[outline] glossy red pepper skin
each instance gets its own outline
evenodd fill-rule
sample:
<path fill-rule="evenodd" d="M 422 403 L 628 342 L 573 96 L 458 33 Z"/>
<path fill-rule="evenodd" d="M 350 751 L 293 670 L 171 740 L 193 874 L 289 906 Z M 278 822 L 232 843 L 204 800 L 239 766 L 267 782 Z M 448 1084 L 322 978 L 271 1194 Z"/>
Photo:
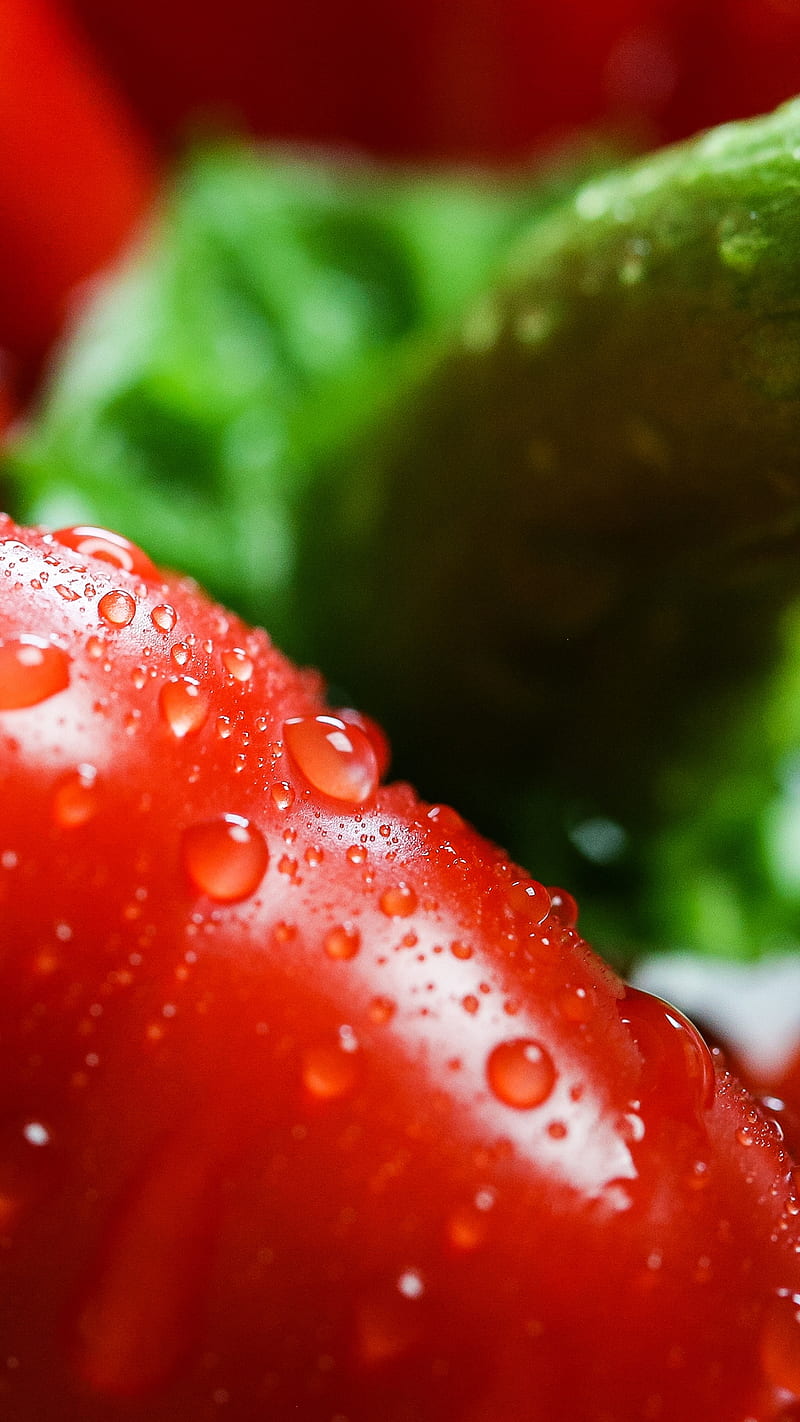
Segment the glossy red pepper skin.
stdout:
<path fill-rule="evenodd" d="M 0 1402 L 10 1422 L 204 1422 L 208 1419 L 385 1422 L 626 1422 L 658 1416 L 671 1422 L 777 1422 L 799 1378 L 797 1189 L 779 1134 L 675 1011 L 622 985 L 578 937 L 569 898 L 545 891 L 445 807 L 424 805 L 407 785 L 378 786 L 382 748 L 369 725 L 330 711 L 317 676 L 293 669 L 268 642 L 179 578 L 164 578 L 139 551 L 87 529 L 50 536 L 0 523 L 0 1280 Z"/>

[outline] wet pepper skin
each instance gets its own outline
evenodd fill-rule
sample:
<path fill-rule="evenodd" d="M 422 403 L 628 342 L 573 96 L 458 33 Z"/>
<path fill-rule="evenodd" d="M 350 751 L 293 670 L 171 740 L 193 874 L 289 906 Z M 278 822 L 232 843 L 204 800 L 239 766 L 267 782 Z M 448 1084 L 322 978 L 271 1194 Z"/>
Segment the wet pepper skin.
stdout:
<path fill-rule="evenodd" d="M 189 582 L 161 574 L 126 541 L 81 529 L 45 535 L 3 521 L 0 533 L 0 1404 L 7 1422 L 376 1422 L 634 1422 L 770 1422 L 790 1417 L 800 1389 L 800 1203 L 780 1134 L 675 1011 L 622 985 L 579 938 L 570 896 L 544 890 L 446 808 L 421 803 L 407 784 L 379 785 L 386 744 L 369 720 L 327 708 L 317 676 L 292 669 L 266 638 L 212 604 Z"/>

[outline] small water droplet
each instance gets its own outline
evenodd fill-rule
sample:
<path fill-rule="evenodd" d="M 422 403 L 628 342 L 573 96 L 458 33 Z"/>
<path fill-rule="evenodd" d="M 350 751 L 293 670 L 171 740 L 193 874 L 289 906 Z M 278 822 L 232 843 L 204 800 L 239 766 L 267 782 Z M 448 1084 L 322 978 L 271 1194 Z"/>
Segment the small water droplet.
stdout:
<path fill-rule="evenodd" d="M 289 809 L 293 803 L 295 798 L 294 791 L 289 783 L 281 781 L 273 784 L 270 791 L 271 799 L 278 810 L 285 811 Z"/>
<path fill-rule="evenodd" d="M 168 604 L 161 604 L 154 607 L 151 611 L 150 615 L 152 623 L 160 633 L 167 634 L 173 630 L 177 621 L 177 614 L 174 608 Z"/>
<path fill-rule="evenodd" d="M 374 795 L 379 781 L 377 759 L 369 738 L 360 727 L 332 716 L 320 715 L 291 718 L 284 723 L 283 734 L 287 749 L 294 763 L 311 786 L 328 797 L 351 804 L 362 804 Z"/>
<path fill-rule="evenodd" d="M 380 898 L 380 909 L 388 917 L 407 917 L 414 913 L 418 904 L 418 897 L 413 888 L 403 881 L 384 890 Z"/>
<path fill-rule="evenodd" d="M 238 902 L 250 896 L 258 886 L 266 870 L 269 856 L 266 844 L 259 830 L 248 820 L 238 815 L 228 814 L 213 820 L 191 826 L 184 832 L 182 845 L 183 861 L 190 878 L 198 889 L 217 902 L 226 903 Z"/>
<path fill-rule="evenodd" d="M 63 584 L 57 584 L 53 586 L 55 591 L 64 601 L 71 602 L 79 600 L 80 594 L 68 586 Z"/>
<path fill-rule="evenodd" d="M 99 800 L 96 781 L 98 775 L 94 766 L 82 763 L 78 768 L 61 779 L 54 793 L 52 809 L 54 821 L 62 828 L 69 829 L 79 827 L 93 818 L 98 808 Z"/>
<path fill-rule="evenodd" d="M 357 930 L 350 924 L 341 924 L 332 929 L 326 937 L 324 945 L 326 954 L 333 960 L 348 960 L 354 958 L 360 949 L 360 936 Z"/>
<path fill-rule="evenodd" d="M 462 1005 L 465 1011 L 472 1015 L 476 1014 L 479 1009 L 479 999 L 473 994 L 466 994 L 462 1000 Z"/>
<path fill-rule="evenodd" d="M 105 594 L 99 601 L 97 606 L 99 615 L 106 624 L 116 629 L 123 628 L 131 623 L 136 613 L 136 602 L 132 595 L 124 590 L 116 589 Z"/>
<path fill-rule="evenodd" d="M 541 1044 L 532 1039 L 520 1038 L 502 1042 L 492 1050 L 487 1063 L 487 1076 L 492 1093 L 504 1104 L 522 1110 L 539 1106 L 551 1095 L 556 1079 L 556 1072 L 551 1056 Z"/>
<path fill-rule="evenodd" d="M 70 658 L 64 650 L 37 636 L 24 635 L 0 641 L 0 711 L 22 709 L 38 704 L 65 689 L 69 682 Z"/>
<path fill-rule="evenodd" d="M 453 956 L 460 960 L 469 960 L 473 954 L 472 946 L 460 940 L 454 940 L 450 945 L 450 950 Z"/>
<path fill-rule="evenodd" d="M 577 903 L 573 896 L 565 890 L 558 887 L 548 888 L 551 902 L 551 907 L 550 911 L 553 917 L 565 927 L 572 928 L 577 924 L 579 911 Z"/>
<path fill-rule="evenodd" d="M 243 649 L 237 647 L 222 652 L 222 662 L 227 672 L 236 680 L 242 683 L 246 683 L 251 679 L 253 672 L 253 661 Z"/>
<path fill-rule="evenodd" d="M 349 862 L 356 866 L 362 865 L 366 862 L 368 855 L 366 847 L 359 845 L 351 845 L 346 851 L 346 857 Z"/>
<path fill-rule="evenodd" d="M 195 679 L 186 677 L 168 679 L 162 686 L 159 695 L 159 707 L 163 718 L 174 735 L 180 739 L 201 729 L 207 718 L 209 707 L 209 695 Z"/>
<path fill-rule="evenodd" d="M 376 996 L 370 1001 L 368 1012 L 370 1020 L 377 1025 L 384 1025 L 389 1022 L 396 1012 L 396 1004 L 392 999 L 384 996 Z"/>
<path fill-rule="evenodd" d="M 119 569 L 147 579 L 157 572 L 152 562 L 141 549 L 118 533 L 100 527 L 88 525 L 79 525 L 60 529 L 51 536 L 56 542 L 75 551 L 85 558 L 94 558 Z"/>
<path fill-rule="evenodd" d="M 170 652 L 171 659 L 177 666 L 182 667 L 186 665 L 190 659 L 191 655 L 191 650 L 186 642 L 177 642 L 171 647 Z"/>
<path fill-rule="evenodd" d="M 106 648 L 102 635 L 92 634 L 87 638 L 86 647 L 87 654 L 91 660 L 99 660 L 104 656 Z"/>

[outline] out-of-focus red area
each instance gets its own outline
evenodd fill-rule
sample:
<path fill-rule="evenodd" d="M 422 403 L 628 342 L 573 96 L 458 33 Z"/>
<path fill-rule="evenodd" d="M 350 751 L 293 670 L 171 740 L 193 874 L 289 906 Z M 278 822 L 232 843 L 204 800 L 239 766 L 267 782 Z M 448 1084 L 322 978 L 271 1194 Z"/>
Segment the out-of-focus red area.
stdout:
<path fill-rule="evenodd" d="M 628 126 L 645 142 L 662 142 L 715 122 L 767 109 L 800 88 L 800 5 L 790 0 L 533 0 L 265 0 L 3 0 L 0 22 L 0 351 L 8 358 L 0 382 L 25 392 L 57 331 L 76 285 L 113 258 L 149 202 L 156 170 L 149 151 L 173 152 L 197 126 L 229 126 L 273 138 L 355 146 L 380 155 L 421 160 L 516 161 L 586 125 Z"/>
<path fill-rule="evenodd" d="M 0 51 L 0 344 L 10 355 L 5 376 L 10 385 L 17 381 L 23 388 L 43 350 L 58 332 L 72 290 L 116 253 L 151 197 L 153 174 L 148 142 L 78 30 L 50 0 L 3 0 Z"/>
<path fill-rule="evenodd" d="M 356 144 L 375 152 L 414 157 L 502 159 L 525 156 L 543 140 L 585 123 L 633 121 L 652 139 L 671 139 L 701 126 L 767 109 L 800 88 L 800 8 L 795 0 L 500 0 L 300 0 L 225 0 L 65 0 L 83 24 L 135 109 L 154 134 L 169 144 L 195 114 L 228 117 L 259 134 Z"/>

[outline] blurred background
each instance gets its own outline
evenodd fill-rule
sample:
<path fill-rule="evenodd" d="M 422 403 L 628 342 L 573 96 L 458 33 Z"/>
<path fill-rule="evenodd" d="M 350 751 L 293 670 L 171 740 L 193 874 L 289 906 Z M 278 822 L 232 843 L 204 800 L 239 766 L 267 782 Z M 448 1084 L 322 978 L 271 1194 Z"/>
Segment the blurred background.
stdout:
<path fill-rule="evenodd" d="M 212 125 L 267 138 L 353 147 L 381 157 L 434 163 L 455 160 L 501 166 L 521 161 L 587 126 L 627 130 L 633 142 L 646 146 L 684 136 L 701 127 L 766 110 L 800 89 L 800 6 L 793 0 L 461 0 L 297 0 L 225 0 L 2 0 L 0 13 L 0 346 L 5 352 L 6 398 L 16 402 L 29 394 L 47 347 L 61 328 L 71 289 L 119 252 L 167 164 L 191 134 Z"/>

